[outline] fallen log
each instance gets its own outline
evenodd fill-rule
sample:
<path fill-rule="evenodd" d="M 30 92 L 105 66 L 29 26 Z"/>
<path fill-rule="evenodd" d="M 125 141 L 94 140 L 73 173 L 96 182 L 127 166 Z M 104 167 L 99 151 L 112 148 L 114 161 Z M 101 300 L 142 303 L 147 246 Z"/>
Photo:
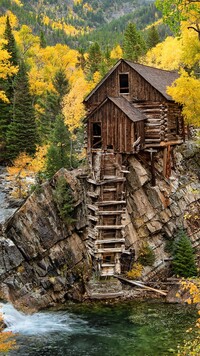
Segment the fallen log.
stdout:
<path fill-rule="evenodd" d="M 166 296 L 167 294 L 166 292 L 153 288 L 145 285 L 145 284 L 138 282 L 129 280 L 125 278 L 115 275 L 114 276 L 114 277 L 119 279 L 120 280 L 136 286 L 144 289 L 153 291 L 162 295 Z"/>

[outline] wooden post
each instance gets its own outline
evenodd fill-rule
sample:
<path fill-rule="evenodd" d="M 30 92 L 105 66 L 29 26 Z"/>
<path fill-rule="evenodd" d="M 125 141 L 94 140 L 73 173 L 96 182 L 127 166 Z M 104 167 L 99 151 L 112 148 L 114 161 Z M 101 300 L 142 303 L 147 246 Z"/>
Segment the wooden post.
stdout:
<path fill-rule="evenodd" d="M 155 186 L 156 184 L 155 172 L 154 159 L 154 153 L 158 151 L 156 150 L 155 150 L 152 148 L 145 150 L 148 151 L 150 153 L 151 169 L 151 177 L 152 175 L 151 182 L 152 186 Z"/>

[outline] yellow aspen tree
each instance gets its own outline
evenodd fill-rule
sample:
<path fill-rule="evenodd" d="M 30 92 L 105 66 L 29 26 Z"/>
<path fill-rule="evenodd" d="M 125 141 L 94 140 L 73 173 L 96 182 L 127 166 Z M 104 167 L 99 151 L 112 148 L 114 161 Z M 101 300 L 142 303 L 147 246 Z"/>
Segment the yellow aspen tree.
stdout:
<path fill-rule="evenodd" d="M 110 57 L 112 59 L 118 60 L 118 59 L 122 58 L 123 54 L 123 53 L 122 49 L 120 45 L 117 45 L 116 47 L 111 50 Z"/>
<path fill-rule="evenodd" d="M 188 123 L 193 124 L 200 127 L 200 80 L 194 76 L 190 75 L 182 69 L 180 73 L 180 77 L 174 82 L 172 86 L 167 89 L 168 94 L 172 96 L 175 101 L 184 106 L 182 111 L 185 118 Z"/>

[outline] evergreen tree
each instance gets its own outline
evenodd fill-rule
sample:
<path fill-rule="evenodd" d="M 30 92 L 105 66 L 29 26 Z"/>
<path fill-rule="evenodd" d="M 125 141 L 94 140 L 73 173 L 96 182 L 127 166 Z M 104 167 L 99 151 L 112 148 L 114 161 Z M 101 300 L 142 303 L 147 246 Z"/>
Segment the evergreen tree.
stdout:
<path fill-rule="evenodd" d="M 13 106 L 14 86 L 13 82 L 14 84 L 15 75 L 10 75 L 12 76 L 9 76 L 5 79 L 1 79 L 0 82 L 0 89 L 4 91 L 10 103 L 6 103 L 0 100 L 0 141 L 5 151 L 6 141 L 6 134 L 8 127 L 11 122 L 13 115 Z M 10 60 L 11 65 L 17 66 L 19 63 L 17 48 L 14 36 L 13 37 L 12 29 L 10 23 L 9 18 L 7 15 L 5 29 L 3 37 L 6 41 L 7 42 L 3 45 L 3 49 L 5 49 L 10 55 L 9 62 Z M 5 152 L 4 151 L 3 156 L 4 156 Z"/>
<path fill-rule="evenodd" d="M 7 144 L 8 158 L 12 159 L 18 156 L 20 152 L 25 152 L 30 155 L 34 153 L 36 148 L 37 135 L 36 134 L 35 112 L 32 103 L 32 98 L 30 93 L 29 86 L 28 76 L 24 62 L 21 62 L 20 66 L 14 82 L 14 90 L 13 113 L 13 119 L 11 123 L 8 128 L 7 135 Z"/>
<path fill-rule="evenodd" d="M 40 31 L 40 47 L 42 48 L 46 48 L 47 44 L 45 36 L 43 31 Z"/>
<path fill-rule="evenodd" d="M 156 27 L 154 26 L 153 26 L 148 30 L 147 39 L 147 45 L 149 49 L 155 47 L 160 41 L 159 35 Z"/>
<path fill-rule="evenodd" d="M 86 67 L 86 68 L 88 75 L 88 79 L 91 79 L 93 75 L 97 70 L 98 72 L 101 65 L 102 59 L 102 55 L 100 47 L 98 43 L 96 42 L 89 47 L 88 56 Z"/>
<path fill-rule="evenodd" d="M 17 48 L 16 43 L 14 36 L 12 32 L 12 29 L 10 23 L 9 18 L 7 15 L 6 21 L 6 25 L 3 37 L 6 41 L 6 42 L 3 47 L 3 48 L 7 50 L 10 55 L 11 56 L 10 61 L 12 65 L 16 66 L 19 64 L 19 60 Z"/>
<path fill-rule="evenodd" d="M 175 239 L 174 249 L 173 256 L 174 254 L 173 264 L 172 262 L 173 272 L 178 276 L 187 278 L 189 277 L 193 277 L 197 275 L 197 269 L 195 263 L 194 252 L 192 247 L 191 242 L 184 231 L 182 229 L 178 234 L 176 241 Z"/>
<path fill-rule="evenodd" d="M 54 126 L 55 120 L 58 115 L 62 114 L 63 101 L 63 97 L 69 92 L 69 82 L 67 78 L 63 69 L 59 69 L 56 73 L 54 78 L 52 82 L 55 90 L 53 91 L 47 91 L 45 98 L 39 102 L 40 107 L 43 109 L 43 113 L 39 113 L 39 120 L 38 127 L 39 139 L 42 144 L 48 142 L 50 133 Z"/>
<path fill-rule="evenodd" d="M 64 96 L 68 93 L 70 88 L 69 87 L 69 82 L 67 78 L 66 77 L 64 69 L 60 68 L 56 73 L 54 78 L 52 82 L 55 89 L 59 95 L 58 100 L 59 108 L 61 111 L 62 107 L 62 101 Z"/>
<path fill-rule="evenodd" d="M 58 115 L 55 122 L 54 129 L 52 133 L 51 140 L 51 144 L 48 150 L 47 154 L 46 169 L 45 174 L 46 172 L 47 177 L 51 178 L 59 169 L 63 167 L 68 168 L 70 167 L 70 143 L 69 132 L 64 122 L 64 119 L 62 115 Z"/>
<path fill-rule="evenodd" d="M 124 33 L 123 49 L 124 51 L 124 58 L 130 60 L 134 61 L 138 61 L 139 57 L 143 54 L 144 54 L 146 49 L 146 45 L 144 40 L 140 32 L 136 30 L 136 25 L 133 23 L 129 23 Z"/>

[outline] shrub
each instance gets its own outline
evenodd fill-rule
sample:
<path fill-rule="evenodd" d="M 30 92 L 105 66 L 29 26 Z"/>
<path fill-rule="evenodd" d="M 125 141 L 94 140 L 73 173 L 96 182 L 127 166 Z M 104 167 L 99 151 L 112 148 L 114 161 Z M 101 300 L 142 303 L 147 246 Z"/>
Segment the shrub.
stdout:
<path fill-rule="evenodd" d="M 73 223 L 75 220 L 73 217 L 74 207 L 73 205 L 74 201 L 72 190 L 66 180 L 62 175 L 61 177 L 59 177 L 56 183 L 56 189 L 54 193 L 54 198 L 58 208 L 60 215 L 60 216 L 63 220 L 65 223 L 69 224 Z"/>
<path fill-rule="evenodd" d="M 184 230 L 180 230 L 178 233 L 174 243 L 173 254 L 173 259 L 172 266 L 174 274 L 178 276 L 187 278 L 189 277 L 193 277 L 197 275 L 197 268 L 195 262 L 194 251 L 192 247 L 191 242 L 186 233 Z"/>
<path fill-rule="evenodd" d="M 128 272 L 126 273 L 127 277 L 131 279 L 135 279 L 140 278 L 142 274 L 143 266 L 139 263 L 134 263 L 132 269 Z"/>
<path fill-rule="evenodd" d="M 153 250 L 148 244 L 149 243 L 143 243 L 142 247 L 141 248 L 139 253 L 138 262 L 144 266 L 152 266 L 154 264 L 155 260 L 155 254 Z"/>

